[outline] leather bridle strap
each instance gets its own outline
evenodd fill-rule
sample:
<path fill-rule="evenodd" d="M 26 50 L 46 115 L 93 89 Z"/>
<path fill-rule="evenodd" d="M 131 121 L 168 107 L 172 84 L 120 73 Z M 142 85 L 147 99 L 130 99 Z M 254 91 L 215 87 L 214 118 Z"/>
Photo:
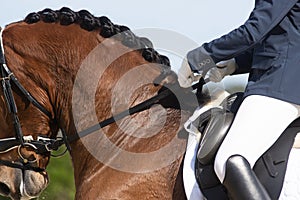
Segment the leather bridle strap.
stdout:
<path fill-rule="evenodd" d="M 4 165 L 9 167 L 16 168 L 20 169 L 24 171 L 25 170 L 32 170 L 36 172 L 42 172 L 46 170 L 38 167 L 36 167 L 32 166 L 28 164 L 29 165 L 24 165 L 20 163 L 3 160 L 0 160 L 0 165 Z"/>
<path fill-rule="evenodd" d="M 1 59 L 0 57 L 1 71 L 1 78 L 6 80 L 8 82 L 12 81 L 18 89 L 26 98 L 26 99 L 41 111 L 51 119 L 52 117 L 51 113 L 40 104 L 29 92 L 25 89 L 14 75 L 8 68 L 5 62 L 3 51 L 0 52 Z"/>
<path fill-rule="evenodd" d="M 20 142 L 22 146 L 24 142 L 23 140 L 23 136 L 22 132 L 21 127 L 17 113 L 17 109 L 15 101 L 13 95 L 10 82 L 11 74 L 10 74 L 7 76 L 5 76 L 3 68 L 4 64 L 0 62 L 1 66 L 1 75 L 2 87 L 5 99 L 9 112 L 10 113 L 12 114 L 12 118 L 15 131 L 16 135 L 16 137 Z"/>

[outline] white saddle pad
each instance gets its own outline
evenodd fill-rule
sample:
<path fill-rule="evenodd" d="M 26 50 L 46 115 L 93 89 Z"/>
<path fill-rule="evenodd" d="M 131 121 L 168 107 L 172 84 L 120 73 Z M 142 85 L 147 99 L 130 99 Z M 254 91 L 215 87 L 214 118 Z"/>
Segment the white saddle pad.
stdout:
<path fill-rule="evenodd" d="M 184 126 L 187 131 L 188 131 L 189 135 L 187 147 L 184 161 L 183 170 L 183 179 L 186 195 L 189 200 L 198 200 L 205 199 L 201 192 L 198 186 L 195 176 L 195 169 L 194 171 L 195 162 L 198 146 L 199 141 L 201 134 L 193 123 L 199 116 L 210 109 L 214 107 L 219 107 L 220 103 L 230 94 L 220 88 L 209 89 L 209 91 L 212 101 L 207 103 L 196 109 L 193 115 L 187 121 Z"/>

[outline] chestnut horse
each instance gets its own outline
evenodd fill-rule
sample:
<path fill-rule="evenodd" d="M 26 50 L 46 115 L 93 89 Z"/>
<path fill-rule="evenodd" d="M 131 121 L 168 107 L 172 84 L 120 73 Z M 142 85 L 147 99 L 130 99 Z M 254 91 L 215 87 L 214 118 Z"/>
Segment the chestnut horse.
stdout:
<path fill-rule="evenodd" d="M 182 169 L 181 165 L 186 145 L 186 135 L 181 131 L 183 123 L 190 113 L 181 109 L 185 95 L 177 95 L 178 84 L 176 75 L 171 71 L 168 59 L 155 51 L 149 39 L 137 37 L 126 27 L 113 24 L 107 17 L 95 17 L 85 10 L 75 12 L 67 8 L 54 11 L 49 9 L 29 14 L 24 20 L 7 25 L 2 34 L 6 63 L 13 74 L 27 91 L 51 114 L 48 116 L 35 106 L 12 84 L 13 95 L 18 109 L 18 115 L 23 135 L 36 137 L 40 135 L 55 139 L 60 128 L 67 137 L 67 142 L 73 163 L 76 188 L 76 199 L 185 199 L 181 173 Z M 33 170 L 13 167 L 14 165 L 0 165 L 0 193 L 15 199 L 23 199 L 38 196 L 48 183 L 48 178 L 45 169 L 51 155 L 35 153 L 29 145 L 0 153 L 0 159 L 26 166 L 25 158 L 21 163 L 17 150 L 21 150 L 24 157 L 28 158 L 33 157 L 35 167 L 42 170 Z M 171 97 L 130 116 L 126 116 L 102 128 L 98 127 L 91 131 L 86 131 L 97 123 L 167 90 L 172 91 Z M 15 137 L 15 129 L 5 101 L 5 95 L 1 90 L 0 139 Z M 184 92 L 190 95 L 189 102 L 193 97 L 193 93 L 189 90 Z M 9 76 L 1 79 L 7 80 Z M 180 100 L 173 99 L 178 96 Z"/>

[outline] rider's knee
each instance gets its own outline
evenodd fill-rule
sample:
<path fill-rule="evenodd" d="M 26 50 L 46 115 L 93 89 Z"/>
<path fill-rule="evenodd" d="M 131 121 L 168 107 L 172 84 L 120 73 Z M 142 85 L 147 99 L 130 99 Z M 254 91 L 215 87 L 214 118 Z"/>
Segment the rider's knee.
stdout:
<path fill-rule="evenodd" d="M 224 177 L 225 179 L 226 163 L 227 161 L 230 156 L 226 156 L 226 158 L 221 151 L 220 153 L 220 150 L 219 150 L 216 155 L 214 163 L 214 170 L 217 176 L 221 183 L 223 183 Z"/>

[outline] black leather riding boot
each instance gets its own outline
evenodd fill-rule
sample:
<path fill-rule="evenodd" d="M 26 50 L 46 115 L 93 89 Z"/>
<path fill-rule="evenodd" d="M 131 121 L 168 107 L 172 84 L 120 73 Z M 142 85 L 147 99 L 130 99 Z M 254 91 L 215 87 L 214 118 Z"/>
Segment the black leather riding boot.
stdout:
<path fill-rule="evenodd" d="M 248 161 L 242 156 L 238 155 L 234 155 L 229 158 L 226 163 L 226 173 L 224 181 L 224 185 L 229 193 L 230 199 L 237 200 L 269 200 L 271 199 L 265 189 L 256 176 L 251 167 Z"/>

